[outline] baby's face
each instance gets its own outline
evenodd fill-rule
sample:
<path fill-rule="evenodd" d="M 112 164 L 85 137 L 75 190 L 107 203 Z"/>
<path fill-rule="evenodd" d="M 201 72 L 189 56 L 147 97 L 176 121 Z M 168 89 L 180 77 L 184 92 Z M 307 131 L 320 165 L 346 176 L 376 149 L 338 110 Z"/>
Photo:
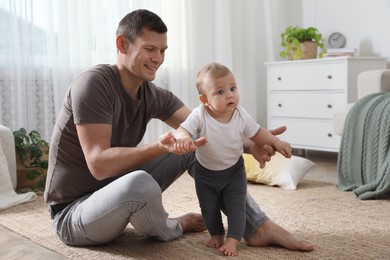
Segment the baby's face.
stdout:
<path fill-rule="evenodd" d="M 226 76 L 214 79 L 212 78 L 207 78 L 204 82 L 204 86 L 203 90 L 205 95 L 207 98 L 207 103 L 209 104 L 209 108 L 216 112 L 220 113 L 233 112 L 239 104 L 239 95 L 234 74 L 230 73 L 226 75 Z"/>

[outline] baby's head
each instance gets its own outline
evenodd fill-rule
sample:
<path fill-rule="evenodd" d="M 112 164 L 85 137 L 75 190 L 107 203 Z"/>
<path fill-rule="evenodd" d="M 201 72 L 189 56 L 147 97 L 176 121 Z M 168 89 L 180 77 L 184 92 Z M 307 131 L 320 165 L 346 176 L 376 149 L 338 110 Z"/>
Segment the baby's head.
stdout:
<path fill-rule="evenodd" d="M 223 77 L 228 76 L 226 75 L 231 74 L 233 75 L 231 71 L 225 66 L 221 64 L 217 63 L 211 63 L 205 66 L 198 72 L 196 82 L 196 86 L 200 95 L 205 94 L 205 89 L 208 87 L 212 86 L 214 81 Z"/>
<path fill-rule="evenodd" d="M 238 90 L 235 78 L 232 72 L 225 66 L 221 64 L 217 63 L 212 63 L 207 65 L 201 69 L 197 76 L 196 84 L 199 94 L 199 99 L 205 106 L 209 108 L 209 111 L 213 111 L 215 115 L 218 113 L 232 113 L 239 104 L 239 97 Z"/>

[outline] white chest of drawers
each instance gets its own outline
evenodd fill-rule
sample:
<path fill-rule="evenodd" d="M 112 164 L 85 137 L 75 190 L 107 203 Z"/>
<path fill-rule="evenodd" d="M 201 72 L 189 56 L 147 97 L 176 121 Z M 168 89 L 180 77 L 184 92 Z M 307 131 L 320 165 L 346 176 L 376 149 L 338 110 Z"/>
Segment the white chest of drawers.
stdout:
<path fill-rule="evenodd" d="M 294 148 L 325 151 L 338 152 L 341 140 L 340 136 L 334 133 L 332 117 L 334 112 L 346 105 L 357 100 L 357 76 L 361 71 L 386 68 L 386 58 L 358 57 L 337 57 L 332 58 L 292 61 L 271 62 L 265 63 L 267 70 L 267 111 L 268 129 L 273 129 L 283 125 L 287 126 L 287 131 L 280 137 L 290 143 Z"/>

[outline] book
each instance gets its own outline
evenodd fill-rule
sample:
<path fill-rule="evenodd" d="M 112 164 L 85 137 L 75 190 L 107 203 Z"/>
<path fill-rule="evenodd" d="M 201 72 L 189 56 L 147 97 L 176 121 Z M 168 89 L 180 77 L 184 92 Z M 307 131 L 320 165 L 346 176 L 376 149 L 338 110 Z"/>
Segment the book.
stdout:
<path fill-rule="evenodd" d="M 357 49 L 355 48 L 333 48 L 331 49 L 327 49 L 327 53 L 324 54 L 324 57 L 329 57 L 346 56 L 353 56 L 357 53 Z"/>

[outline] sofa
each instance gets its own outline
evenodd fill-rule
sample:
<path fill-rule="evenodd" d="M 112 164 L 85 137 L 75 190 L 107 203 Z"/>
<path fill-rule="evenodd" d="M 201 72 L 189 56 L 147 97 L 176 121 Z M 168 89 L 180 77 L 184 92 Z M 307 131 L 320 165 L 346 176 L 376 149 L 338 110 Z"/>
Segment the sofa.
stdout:
<path fill-rule="evenodd" d="M 359 99 L 370 94 L 381 92 L 390 92 L 390 69 L 386 69 L 384 70 L 371 70 L 362 72 L 358 75 L 357 86 L 357 94 Z M 350 103 L 343 108 L 336 112 L 333 117 L 334 129 L 336 134 L 342 135 L 346 118 L 348 113 L 354 104 L 355 103 Z"/>

